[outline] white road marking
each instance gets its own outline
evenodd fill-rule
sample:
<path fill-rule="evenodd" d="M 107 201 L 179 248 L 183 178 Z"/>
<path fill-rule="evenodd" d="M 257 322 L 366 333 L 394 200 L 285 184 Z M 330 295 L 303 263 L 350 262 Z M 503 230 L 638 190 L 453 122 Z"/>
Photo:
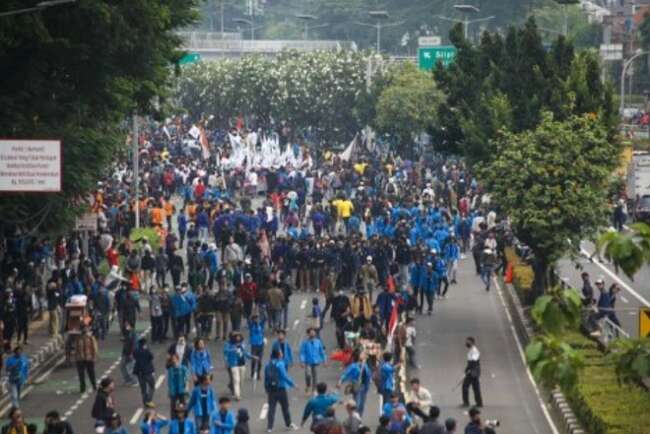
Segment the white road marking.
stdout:
<path fill-rule="evenodd" d="M 497 281 L 496 289 L 502 304 L 504 308 L 511 332 L 514 337 L 518 351 L 530 382 L 534 388 L 539 404 L 553 434 L 560 434 L 541 396 L 540 392 L 528 366 L 522 344 L 516 332 L 513 321 L 502 293 L 502 290 Z"/>
<path fill-rule="evenodd" d="M 296 319 L 293 324 L 292 329 L 295 330 L 296 330 L 300 322 L 300 320 Z"/>
<path fill-rule="evenodd" d="M 629 303 L 628 299 L 626 297 L 622 296 L 621 295 L 621 300 L 625 303 Z"/>
<path fill-rule="evenodd" d="M 640 302 L 647 307 L 650 307 L 650 302 L 643 297 L 632 288 L 623 281 L 614 273 L 605 266 L 598 261 L 594 261 L 594 264 L 601 268 L 605 272 L 621 286 L 625 289 Z M 590 256 L 589 252 L 583 248 L 581 248 L 581 252 L 583 255 Z"/>
<path fill-rule="evenodd" d="M 627 313 L 629 314 L 627 315 L 632 315 L 630 316 L 634 315 L 637 315 L 637 312 L 633 312 L 631 311 Z"/>
<path fill-rule="evenodd" d="M 301 310 L 304 310 L 305 309 L 307 304 L 307 300 L 305 299 L 306 300 L 302 300 L 300 307 Z"/>
<path fill-rule="evenodd" d="M 135 425 L 139 420 L 143 412 L 143 410 L 142 408 L 138 408 L 135 412 L 130 420 L 130 424 L 133 425 Z"/>
<path fill-rule="evenodd" d="M 259 419 L 262 420 L 266 419 L 266 418 L 268 414 L 268 403 L 264 403 L 259 416 Z"/>
<path fill-rule="evenodd" d="M 161 374 L 163 375 L 160 375 L 155 384 L 155 389 L 157 389 L 161 386 L 165 379 L 165 374 Z"/>

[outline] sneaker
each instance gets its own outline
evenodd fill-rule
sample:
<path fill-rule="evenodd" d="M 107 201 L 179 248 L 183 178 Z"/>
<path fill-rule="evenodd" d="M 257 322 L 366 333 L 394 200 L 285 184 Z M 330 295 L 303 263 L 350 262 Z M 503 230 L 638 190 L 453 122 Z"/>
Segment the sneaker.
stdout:
<path fill-rule="evenodd" d="M 272 429 L 267 429 L 266 432 L 268 433 L 272 433 Z"/>
<path fill-rule="evenodd" d="M 296 431 L 300 428 L 299 427 L 292 423 L 289 427 L 287 427 L 288 430 L 292 431 Z"/>
<path fill-rule="evenodd" d="M 154 408 L 156 407 L 154 403 L 152 402 L 148 402 L 144 405 L 148 408 Z"/>

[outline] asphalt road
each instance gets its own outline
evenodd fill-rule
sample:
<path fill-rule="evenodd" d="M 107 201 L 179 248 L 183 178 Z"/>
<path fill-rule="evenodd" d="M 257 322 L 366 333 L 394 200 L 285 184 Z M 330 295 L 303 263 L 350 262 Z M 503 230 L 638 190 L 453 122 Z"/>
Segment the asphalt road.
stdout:
<path fill-rule="evenodd" d="M 622 273 L 617 273 L 615 267 L 608 263 L 600 260 L 595 256 L 592 261 L 587 258 L 595 251 L 591 243 L 583 242 L 581 248 L 583 255 L 575 260 L 565 259 L 559 262 L 558 269 L 560 277 L 566 280 L 572 286 L 580 290 L 582 286 L 581 274 L 583 271 L 589 273 L 592 283 L 601 276 L 605 282 L 605 288 L 609 288 L 612 283 L 617 282 L 622 289 L 617 298 L 616 313 L 623 329 L 632 337 L 639 337 L 639 308 L 644 307 L 650 307 L 650 266 L 646 265 L 634 276 L 634 280 L 630 280 Z M 596 292 L 595 297 L 600 296 L 594 285 Z"/>
<path fill-rule="evenodd" d="M 463 260 L 459 270 L 459 284 L 451 287 L 448 299 L 436 302 L 433 316 L 417 316 L 419 370 L 410 372 L 410 376 L 418 376 L 422 382 L 434 395 L 434 402 L 441 407 L 443 418 L 454 417 L 464 426 L 467 417 L 459 406 L 461 401 L 460 390 L 452 390 L 462 375 L 465 362 L 464 338 L 469 335 L 475 336 L 482 354 L 481 360 L 483 373 L 481 380 L 484 398 L 483 417 L 502 421 L 499 433 L 519 434 L 524 433 L 547 434 L 558 432 L 550 424 L 524 364 L 520 347 L 515 337 L 501 298 L 496 290 L 486 293 L 468 260 Z M 93 420 L 90 416 L 94 395 L 92 391 L 80 395 L 76 368 L 60 365 L 44 377 L 45 381 L 32 389 L 22 403 L 23 412 L 31 422 L 39 422 L 48 410 L 57 409 L 70 421 L 78 432 L 92 433 Z M 135 433 L 143 412 L 139 388 L 124 386 L 119 369 L 120 341 L 114 326 L 107 340 L 100 343 L 100 352 L 96 368 L 98 377 L 111 376 L 116 380 L 116 407 L 130 432 Z M 242 401 L 233 405 L 233 409 L 246 406 L 251 415 L 251 432 L 258 433 L 264 432 L 266 427 L 266 399 L 261 381 L 257 385 L 248 377 L 243 384 Z M 289 321 L 289 339 L 295 353 L 304 334 L 308 301 L 313 295 L 300 293 L 292 297 Z M 151 346 L 155 354 L 157 388 L 154 400 L 158 411 L 165 415 L 169 414 L 164 364 L 168 344 L 158 344 Z M 215 367 L 214 389 L 219 396 L 228 393 L 221 342 L 212 340 L 209 345 Z M 299 386 L 290 393 L 291 411 L 294 423 L 299 423 L 305 402 L 303 370 L 296 366 L 289 372 Z M 370 391 L 364 421 L 374 429 L 379 415 L 379 400 L 377 394 Z M 333 386 L 341 371 L 339 363 L 329 363 L 319 374 L 322 380 Z M 327 323 L 322 336 L 329 353 L 334 347 L 333 324 Z M 137 331 L 148 332 L 147 312 L 137 324 Z M 284 431 L 279 409 L 276 418 L 276 431 Z M 337 412 L 340 418 L 344 416 L 345 410 L 341 407 Z M 274 338 L 268 335 L 269 344 Z M 309 432 L 306 427 L 299 432 Z M 269 357 L 266 347 L 265 360 Z"/>

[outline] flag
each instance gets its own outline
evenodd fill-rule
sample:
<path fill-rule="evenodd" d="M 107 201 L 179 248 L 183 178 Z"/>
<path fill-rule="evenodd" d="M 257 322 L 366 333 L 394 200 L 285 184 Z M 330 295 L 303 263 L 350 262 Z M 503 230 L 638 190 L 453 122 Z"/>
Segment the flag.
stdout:
<path fill-rule="evenodd" d="M 348 147 L 340 154 L 340 159 L 344 161 L 350 161 L 352 157 L 355 150 L 358 134 L 355 134 L 355 135 Z"/>
<path fill-rule="evenodd" d="M 210 155 L 209 145 L 207 137 L 205 133 L 205 130 L 202 126 L 199 131 L 199 141 L 201 146 L 203 159 L 205 160 L 209 159 Z"/>
<path fill-rule="evenodd" d="M 392 343 L 393 336 L 397 326 L 398 322 L 398 303 L 393 300 L 391 313 L 389 318 L 388 327 L 388 343 Z"/>
<path fill-rule="evenodd" d="M 193 125 L 191 129 L 187 133 L 195 139 L 198 139 L 200 135 L 200 131 L 198 127 L 195 125 Z"/>

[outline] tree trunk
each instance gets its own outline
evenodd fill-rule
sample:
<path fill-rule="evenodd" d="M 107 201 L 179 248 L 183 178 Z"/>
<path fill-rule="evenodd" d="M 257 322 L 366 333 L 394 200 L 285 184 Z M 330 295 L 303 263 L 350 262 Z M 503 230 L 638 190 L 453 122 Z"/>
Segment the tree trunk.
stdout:
<path fill-rule="evenodd" d="M 546 260 L 542 259 L 538 259 L 537 256 L 533 262 L 532 266 L 534 273 L 534 279 L 532 287 L 530 304 L 533 304 L 536 298 L 544 294 L 548 286 L 549 281 L 548 276 L 549 266 Z"/>

